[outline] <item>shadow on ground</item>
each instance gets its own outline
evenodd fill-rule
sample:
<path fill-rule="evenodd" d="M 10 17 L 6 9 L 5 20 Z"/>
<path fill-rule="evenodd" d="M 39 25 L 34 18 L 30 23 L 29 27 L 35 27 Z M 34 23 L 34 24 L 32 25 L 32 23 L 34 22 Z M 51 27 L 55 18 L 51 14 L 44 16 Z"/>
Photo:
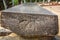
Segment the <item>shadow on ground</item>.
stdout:
<path fill-rule="evenodd" d="M 12 34 L 12 35 L 1 37 L 0 35 L 0 40 L 23 40 L 23 38 L 15 34 Z M 60 36 L 57 36 L 53 39 L 56 40 L 60 40 Z M 40 40 L 39 38 L 38 40 Z M 26 38 L 26 40 L 27 40 L 27 39 Z M 35 38 L 35 40 L 36 40 L 36 39 Z"/>
<path fill-rule="evenodd" d="M 53 39 L 56 40 L 60 40 L 60 36 L 57 36 Z"/>

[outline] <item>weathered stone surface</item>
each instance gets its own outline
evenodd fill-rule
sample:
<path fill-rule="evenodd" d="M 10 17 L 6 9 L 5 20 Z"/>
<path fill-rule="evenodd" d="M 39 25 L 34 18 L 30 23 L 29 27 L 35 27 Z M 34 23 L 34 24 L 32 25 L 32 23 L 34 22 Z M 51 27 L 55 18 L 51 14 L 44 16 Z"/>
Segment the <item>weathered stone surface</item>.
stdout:
<path fill-rule="evenodd" d="M 58 16 L 54 14 L 49 11 L 42 8 L 35 4 L 31 4 L 33 5 L 29 4 L 30 5 L 27 4 L 28 5 L 22 4 L 18 6 L 16 6 L 14 7 L 3 11 L 2 13 L 1 20 L 2 18 L 1 23 L 2 27 L 6 27 L 5 28 L 9 27 L 9 29 L 21 36 L 26 37 L 36 37 L 47 36 L 55 36 L 58 32 Z M 47 37 L 47 39 L 46 40 L 49 38 Z M 44 39 L 43 37 L 42 39 Z"/>
<path fill-rule="evenodd" d="M 19 34 L 26 35 L 54 35 L 58 33 L 58 29 L 57 25 L 58 27 L 57 22 L 57 16 L 52 16 L 48 15 L 50 16 L 46 15 L 34 15 L 30 14 L 32 15 L 24 14 L 19 14 L 15 13 L 17 14 L 11 13 L 13 14 L 5 13 L 7 14 L 3 13 L 2 14 L 2 26 L 9 27 L 11 27 L 9 28 Z M 10 17 L 10 15 L 11 15 L 11 16 Z M 15 16 L 16 16 L 16 17 L 15 18 Z"/>

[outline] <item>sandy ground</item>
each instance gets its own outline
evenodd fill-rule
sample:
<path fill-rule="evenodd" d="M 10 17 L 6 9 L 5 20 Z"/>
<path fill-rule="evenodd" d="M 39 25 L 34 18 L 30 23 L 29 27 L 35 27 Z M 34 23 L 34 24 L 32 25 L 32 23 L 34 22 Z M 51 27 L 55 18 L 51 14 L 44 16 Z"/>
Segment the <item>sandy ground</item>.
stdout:
<path fill-rule="evenodd" d="M 60 6 L 44 6 L 46 7 L 42 7 L 58 15 L 59 25 L 59 31 L 58 36 L 60 36 Z M 20 40 L 19 36 L 13 33 L 7 36 L 0 36 L 0 40 Z M 59 40 L 60 40 L 60 37 L 55 37 Z M 1 16 L 1 12 L 0 14 Z M 0 18 L 1 18 L 1 17 L 0 16 Z"/>
<path fill-rule="evenodd" d="M 0 40 L 20 40 L 19 36 L 13 33 L 9 34 L 11 35 L 5 36 L 0 36 Z"/>

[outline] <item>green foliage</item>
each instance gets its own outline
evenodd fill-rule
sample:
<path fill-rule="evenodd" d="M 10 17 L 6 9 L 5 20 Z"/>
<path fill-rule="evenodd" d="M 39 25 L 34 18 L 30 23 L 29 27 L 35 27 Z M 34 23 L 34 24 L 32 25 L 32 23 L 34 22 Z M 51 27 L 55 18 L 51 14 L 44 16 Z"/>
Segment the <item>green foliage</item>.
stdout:
<path fill-rule="evenodd" d="M 26 2 L 31 2 L 29 1 L 34 2 L 35 2 L 35 0 L 26 0 Z"/>
<path fill-rule="evenodd" d="M 14 5 L 17 5 L 18 4 L 18 0 L 14 0 Z"/>
<path fill-rule="evenodd" d="M 60 0 L 57 0 L 59 1 L 60 1 Z"/>
<path fill-rule="evenodd" d="M 30 0 L 25 0 L 27 2 L 31 2 L 29 1 L 34 2 L 37 0 Z M 42 2 L 44 0 L 38 0 L 37 1 L 37 2 Z M 24 1 L 24 0 L 21 0 L 23 1 Z M 46 1 L 48 0 L 45 0 Z"/>

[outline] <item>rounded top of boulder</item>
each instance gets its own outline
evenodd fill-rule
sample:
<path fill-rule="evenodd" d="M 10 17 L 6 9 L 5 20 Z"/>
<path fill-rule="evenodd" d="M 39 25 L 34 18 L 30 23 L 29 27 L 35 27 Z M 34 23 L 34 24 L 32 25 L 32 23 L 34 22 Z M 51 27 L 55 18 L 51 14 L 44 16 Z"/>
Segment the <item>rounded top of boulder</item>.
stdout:
<path fill-rule="evenodd" d="M 55 14 L 43 8 L 36 3 L 23 3 L 25 4 L 18 5 L 8 9 L 2 11 L 5 12 L 9 12 L 12 13 L 10 12 L 15 13 L 21 13 L 34 14 L 38 14 L 51 15 L 55 15 Z"/>

